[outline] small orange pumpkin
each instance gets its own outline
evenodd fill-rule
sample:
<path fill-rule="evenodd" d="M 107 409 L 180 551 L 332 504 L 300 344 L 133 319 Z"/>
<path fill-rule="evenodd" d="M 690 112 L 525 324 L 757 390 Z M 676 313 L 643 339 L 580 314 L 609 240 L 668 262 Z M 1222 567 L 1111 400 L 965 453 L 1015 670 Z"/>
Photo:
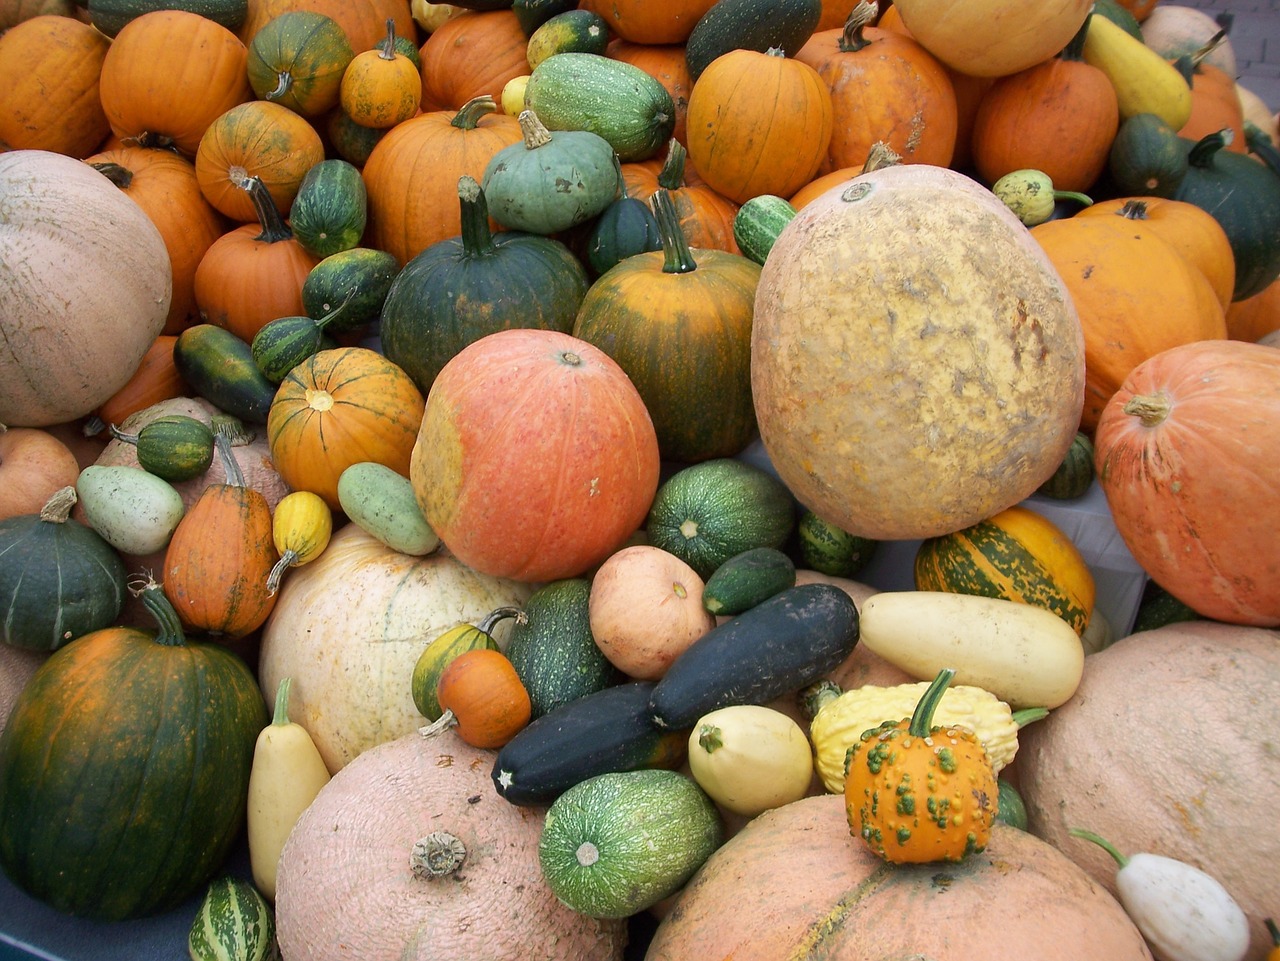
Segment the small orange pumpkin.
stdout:
<path fill-rule="evenodd" d="M 53 434 L 38 428 L 7 427 L 0 423 L 0 521 L 25 514 L 38 514 L 56 490 L 75 485 L 81 466 L 74 453 Z"/>
<path fill-rule="evenodd" d="M 500 748 L 529 723 L 532 709 L 530 697 L 512 663 L 500 650 L 477 648 L 458 655 L 442 671 L 437 684 L 437 697 L 443 712 L 440 719 L 424 730 L 436 730 L 454 725 L 461 740 L 474 747 L 492 749 Z"/>
<path fill-rule="evenodd" d="M 687 160 L 687 148 L 678 138 L 672 137 L 665 157 L 621 164 L 621 169 L 628 196 L 649 203 L 657 189 L 665 189 L 676 212 L 677 221 L 691 247 L 720 250 L 736 254 L 740 251 L 733 233 L 733 223 L 739 206 L 704 182 Z"/>
<path fill-rule="evenodd" d="M 395 49 L 396 34 L 394 20 L 387 18 L 387 38 L 375 48 L 358 53 L 348 65 L 342 76 L 339 101 L 342 108 L 353 122 L 369 128 L 387 129 L 412 117 L 418 110 L 422 95 L 422 79 L 417 66 L 406 56 Z"/>

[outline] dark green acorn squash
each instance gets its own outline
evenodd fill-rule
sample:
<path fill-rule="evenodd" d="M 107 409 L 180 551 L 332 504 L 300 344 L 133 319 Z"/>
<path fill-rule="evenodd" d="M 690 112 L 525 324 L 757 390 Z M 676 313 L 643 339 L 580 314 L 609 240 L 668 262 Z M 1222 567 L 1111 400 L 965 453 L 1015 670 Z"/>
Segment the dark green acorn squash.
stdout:
<path fill-rule="evenodd" d="M 355 247 L 362 238 L 367 220 L 367 193 L 360 171 L 348 161 L 333 157 L 314 165 L 304 176 L 290 212 L 290 225 L 299 244 L 314 256 L 324 258 Z"/>
<path fill-rule="evenodd" d="M 822 0 L 718 0 L 702 17 L 694 27 L 686 42 L 686 59 L 691 79 L 694 83 L 704 70 L 714 59 L 734 49 L 746 49 L 763 53 L 772 48 L 780 49 L 786 56 L 794 56 L 814 33 L 822 14 Z"/>
<path fill-rule="evenodd" d="M 512 328 L 550 329 L 568 333 L 589 283 L 585 268 L 566 246 L 553 238 L 519 231 L 491 232 L 485 195 L 473 178 L 464 175 L 459 181 L 462 234 L 431 245 L 408 262 L 392 284 L 383 305 L 380 332 L 382 349 L 386 357 L 406 371 L 425 396 L 442 367 L 466 346 L 489 334 Z"/>
<path fill-rule="evenodd" d="M 525 36 L 530 37 L 538 27 L 557 14 L 576 9 L 578 5 L 577 0 L 513 0 L 511 8 Z"/>
<path fill-rule="evenodd" d="M 621 186 L 621 195 L 602 211 L 591 225 L 584 243 L 586 263 L 597 278 L 626 258 L 639 253 L 660 250 L 662 245 L 656 218 L 647 204 L 629 195 L 624 181 Z"/>
<path fill-rule="evenodd" d="M 1187 154 L 1177 133 L 1160 117 L 1151 113 L 1139 113 L 1129 117 L 1122 122 L 1112 143 L 1108 157 L 1108 172 L 1120 195 L 1154 196 L 1165 198 L 1173 198 L 1188 168 Z"/>

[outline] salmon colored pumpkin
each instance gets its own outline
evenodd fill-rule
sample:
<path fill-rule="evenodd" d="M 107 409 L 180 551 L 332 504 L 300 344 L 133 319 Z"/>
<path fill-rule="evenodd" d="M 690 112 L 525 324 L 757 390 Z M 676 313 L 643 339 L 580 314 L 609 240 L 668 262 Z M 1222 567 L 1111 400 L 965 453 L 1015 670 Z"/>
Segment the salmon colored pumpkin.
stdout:
<path fill-rule="evenodd" d="M 432 386 L 412 457 L 410 477 L 425 517 L 453 554 L 480 572 L 525 581 L 545 581 L 578 575 L 602 561 L 643 525 L 657 487 L 660 466 L 656 433 L 638 392 L 617 363 L 597 348 L 567 334 L 549 330 L 515 329 L 489 335 L 465 348 L 446 364 Z"/>
<path fill-rule="evenodd" d="M 247 45 L 262 26 L 280 14 L 288 11 L 299 10 L 322 14 L 335 20 L 343 29 L 353 51 L 359 52 L 373 48 L 386 35 L 386 19 L 393 19 L 397 34 L 404 37 L 416 37 L 416 26 L 411 14 L 410 5 L 402 0 L 249 0 L 247 16 L 239 31 L 239 36 Z"/>
<path fill-rule="evenodd" d="M 1280 516 L 1280 389 L 1280 352 L 1261 345 L 1223 340 L 1190 344 L 1163 351 L 1134 368 L 1107 405 L 1098 424 L 1095 441 L 1098 478 L 1118 530 L 1135 559 L 1157 583 L 1205 617 L 1237 624 L 1280 627 L 1280 540 L 1273 535 Z"/>
<path fill-rule="evenodd" d="M 74 485 L 80 471 L 79 463 L 74 453 L 60 440 L 52 434 L 39 428 L 8 428 L 0 423 L 0 520 L 27 514 L 38 514 L 51 495 L 61 488 Z"/>
<path fill-rule="evenodd" d="M 500 102 L 503 87 L 512 79 L 530 73 L 526 53 L 527 39 L 514 13 L 509 9 L 482 11 L 467 10 L 447 21 L 430 35 L 420 49 L 423 110 L 442 109 L 456 110 L 475 97 L 487 94 Z"/>

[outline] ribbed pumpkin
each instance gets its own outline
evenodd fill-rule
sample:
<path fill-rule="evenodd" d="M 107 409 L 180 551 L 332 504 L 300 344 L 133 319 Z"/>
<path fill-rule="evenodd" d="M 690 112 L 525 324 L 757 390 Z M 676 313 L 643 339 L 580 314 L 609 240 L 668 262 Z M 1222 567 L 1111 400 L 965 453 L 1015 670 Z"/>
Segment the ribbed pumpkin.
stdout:
<path fill-rule="evenodd" d="M 619 36 L 634 43 L 650 45 L 659 44 L 683 44 L 698 21 L 713 4 L 715 0 L 672 0 L 659 4 L 645 0 L 583 0 L 579 7 L 593 11 L 605 18 L 611 30 Z"/>
<path fill-rule="evenodd" d="M 512 79 L 530 73 L 526 55 L 527 39 L 514 13 L 509 9 L 465 11 L 447 21 L 431 34 L 421 48 L 423 109 L 460 109 L 468 100 L 487 94 L 500 101 L 503 87 Z"/>
<path fill-rule="evenodd" d="M 739 206 L 705 183 L 689 163 L 686 145 L 673 136 L 664 158 L 622 164 L 621 169 L 627 192 L 638 200 L 648 202 L 659 188 L 667 192 L 676 212 L 680 228 L 691 246 L 706 249 L 717 249 L 736 254 L 740 252 L 733 235 L 733 221 Z"/>
<path fill-rule="evenodd" d="M 373 461 L 408 476 L 410 457 L 423 411 L 423 396 L 403 369 L 366 347 L 343 347 L 321 351 L 294 368 L 282 382 L 268 414 L 267 434 L 273 460 L 291 488 L 311 491 L 321 496 L 334 511 L 340 509 L 336 486 L 341 473 L 353 463 Z"/>
<path fill-rule="evenodd" d="M 495 331 L 519 327 L 571 331 L 589 283 L 584 267 L 563 243 L 549 237 L 517 231 L 491 232 L 485 196 L 474 179 L 465 175 L 457 181 L 463 232 L 458 236 L 435 243 L 409 261 L 393 281 L 383 305 L 379 330 L 384 354 L 408 374 L 425 397 L 444 364 L 469 344 Z"/>
<path fill-rule="evenodd" d="M 484 573 L 533 582 L 580 575 L 612 553 L 643 524 L 658 483 L 660 460 L 653 424 L 637 390 L 617 363 L 591 344 L 558 331 L 516 329 L 491 334 L 467 347 L 446 364 L 430 390 L 409 475 L 427 521 L 459 560 Z"/>
<path fill-rule="evenodd" d="M 249 0 L 247 16 L 238 34 L 247 44 L 267 22 L 286 12 L 300 10 L 325 15 L 336 21 L 345 33 L 352 50 L 361 51 L 373 48 L 386 34 L 386 19 L 393 18 L 398 35 L 414 38 L 416 27 L 408 5 L 401 0 Z"/>
<path fill-rule="evenodd" d="M 832 139 L 833 121 L 832 95 L 814 68 L 775 50 L 765 53 L 738 48 L 716 59 L 700 74 L 690 94 L 686 123 L 689 131 L 689 156 L 702 178 L 720 193 L 739 204 L 758 194 L 789 196 L 818 172 Z"/>
<path fill-rule="evenodd" d="M 0 863 L 19 888 L 65 912 L 99 920 L 124 920 L 161 912 L 181 904 L 223 864 L 242 827 L 255 737 L 267 721 L 265 705 L 253 675 L 240 658 L 216 645 L 186 641 L 176 615 L 158 585 L 149 584 L 141 594 L 159 630 L 111 627 L 89 634 L 55 653 L 37 670 L 16 702 L 0 741 Z"/>
<path fill-rule="evenodd" d="M 1118 531 L 1142 568 L 1167 591 L 1205 617 L 1244 625 L 1280 626 L 1280 545 L 1273 533 L 1280 502 L 1276 464 L 1280 446 L 1280 352 L 1264 346 L 1225 340 L 1190 344 L 1163 351 L 1133 369 L 1104 410 L 1095 438 L 1098 475 Z"/>
<path fill-rule="evenodd" d="M 293 10 L 285 12 L 265 23 L 249 40 L 247 69 L 251 85 L 258 98 L 282 105 L 307 117 L 318 117 L 337 105 L 343 73 L 355 54 L 340 24 L 326 15 L 304 10 Z"/>
<path fill-rule="evenodd" d="M 403 265 L 432 244 L 460 235 L 461 214 L 456 192 L 458 179 L 465 174 L 479 181 L 491 157 L 501 149 L 522 139 L 517 119 L 497 111 L 495 98 L 486 95 L 470 100 L 459 109 L 431 111 L 396 126 L 374 147 L 362 170 L 368 194 L 369 214 L 368 237 L 371 245 L 391 253 Z"/>
<path fill-rule="evenodd" d="M 718 250 L 691 250 L 680 228 L 668 193 L 659 189 L 652 199 L 664 250 L 630 256 L 596 280 L 584 296 L 572 334 L 599 347 L 622 367 L 638 390 L 653 421 L 663 459 L 688 463 L 738 454 L 756 433 L 750 381 L 751 323 L 760 267 L 743 256 Z"/>
<path fill-rule="evenodd" d="M 1095 587 L 1092 573 L 1076 546 L 1054 522 L 1027 507 L 1015 506 L 959 531 L 924 540 L 917 550 L 914 563 L 915 589 L 925 591 L 946 591 L 1004 598 L 1047 608 L 1067 621 L 1080 634 L 1086 629 L 1094 605 Z"/>
<path fill-rule="evenodd" d="M 98 93 L 99 79 L 109 42 L 100 32 L 72 17 L 47 15 L 30 18 L 0 35 L 0 126 L 0 141 L 10 149 L 43 149 L 80 158 L 93 151 L 110 130 Z"/>

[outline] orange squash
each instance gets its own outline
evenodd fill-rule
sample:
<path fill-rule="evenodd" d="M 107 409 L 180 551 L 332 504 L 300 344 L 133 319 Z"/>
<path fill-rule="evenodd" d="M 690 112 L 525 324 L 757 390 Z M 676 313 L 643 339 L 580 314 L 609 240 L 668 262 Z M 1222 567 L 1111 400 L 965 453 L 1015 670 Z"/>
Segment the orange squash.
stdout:
<path fill-rule="evenodd" d="M 475 97 L 487 94 L 499 102 L 504 86 L 512 79 L 529 73 L 526 51 L 527 39 L 514 13 L 509 9 L 483 11 L 466 11 L 447 21 L 430 35 L 420 49 L 423 109 L 458 109 Z"/>
<path fill-rule="evenodd" d="M 1237 340 L 1256 342 L 1280 329 L 1280 278 L 1253 296 L 1230 303 L 1226 316 L 1229 338 Z"/>
<path fill-rule="evenodd" d="M 529 723 L 532 709 L 530 697 L 512 663 L 503 652 L 493 649 L 481 648 L 464 652 L 449 662 L 440 675 L 437 688 L 437 697 L 444 712 L 437 724 L 441 726 L 456 726 L 458 736 L 466 743 L 481 749 L 498 749 Z"/>
<path fill-rule="evenodd" d="M 687 148 L 678 138 L 673 137 L 665 157 L 621 164 L 627 195 L 648 203 L 659 188 L 666 190 L 675 210 L 679 225 L 690 245 L 697 248 L 716 249 L 736 254 L 740 252 L 733 233 L 733 222 L 739 206 L 704 182 L 688 160 Z"/>
<path fill-rule="evenodd" d="M 1249 152 L 1245 137 L 1243 105 L 1237 93 L 1235 77 L 1216 65 L 1202 60 L 1194 64 L 1191 75 L 1191 115 L 1178 132 L 1181 137 L 1196 141 L 1209 134 L 1225 128 L 1232 130 L 1232 138 L 1225 149 L 1241 153 Z"/>
<path fill-rule="evenodd" d="M 422 95 L 422 79 L 417 65 L 408 57 L 395 49 L 396 35 L 394 19 L 388 18 L 386 38 L 374 48 L 358 53 L 347 66 L 341 81 L 339 103 L 354 123 L 377 129 L 387 129 L 417 114 Z"/>
<path fill-rule="evenodd" d="M 183 396 L 190 390 L 173 362 L 173 348 L 178 336 L 171 334 L 161 334 L 144 355 L 130 380 L 97 409 L 97 417 L 106 425 L 120 425 L 133 414 L 162 401 Z"/>
<path fill-rule="evenodd" d="M 612 32 L 630 42 L 649 45 L 664 44 L 683 44 L 700 18 L 710 9 L 715 0 L 666 0 L 662 3 L 655 3 L 651 0 L 581 0 L 579 8 L 591 10 L 604 17 Z"/>

